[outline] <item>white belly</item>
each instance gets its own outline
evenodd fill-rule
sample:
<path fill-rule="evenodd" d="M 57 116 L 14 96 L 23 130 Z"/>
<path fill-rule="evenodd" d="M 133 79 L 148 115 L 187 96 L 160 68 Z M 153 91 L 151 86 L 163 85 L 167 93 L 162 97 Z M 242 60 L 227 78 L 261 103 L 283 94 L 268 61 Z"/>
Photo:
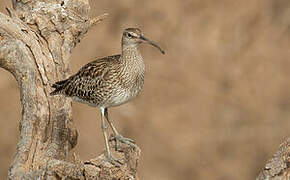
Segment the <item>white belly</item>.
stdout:
<path fill-rule="evenodd" d="M 130 91 L 122 89 L 123 90 L 118 90 L 107 102 L 109 103 L 105 104 L 108 106 L 106 107 L 118 106 L 125 103 L 134 98 L 138 95 L 140 90 L 137 90 L 137 89 L 133 91 Z"/>

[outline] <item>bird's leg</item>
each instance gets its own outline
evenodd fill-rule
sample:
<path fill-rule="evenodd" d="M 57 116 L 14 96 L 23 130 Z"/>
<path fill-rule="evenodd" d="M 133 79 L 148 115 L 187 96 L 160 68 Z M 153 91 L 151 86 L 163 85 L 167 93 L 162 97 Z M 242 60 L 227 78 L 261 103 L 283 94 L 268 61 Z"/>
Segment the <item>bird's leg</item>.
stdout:
<path fill-rule="evenodd" d="M 121 164 L 123 163 L 119 160 L 113 157 L 110 150 L 109 145 L 107 134 L 106 129 L 107 131 L 107 126 L 106 126 L 104 114 L 105 114 L 104 108 L 100 108 L 101 112 L 101 126 L 105 142 L 106 153 L 106 157 L 109 162 L 113 164 L 115 164 L 115 162 L 117 162 Z"/>
<path fill-rule="evenodd" d="M 122 142 L 123 143 L 131 146 L 136 147 L 135 143 L 134 145 L 135 141 L 134 140 L 127 138 L 124 137 L 118 133 L 118 132 L 111 121 L 109 119 L 108 114 L 108 110 L 106 107 L 104 110 L 104 114 L 106 118 L 106 119 L 110 126 L 114 134 L 114 139 L 116 144 L 115 149 L 118 150 L 118 141 Z"/>

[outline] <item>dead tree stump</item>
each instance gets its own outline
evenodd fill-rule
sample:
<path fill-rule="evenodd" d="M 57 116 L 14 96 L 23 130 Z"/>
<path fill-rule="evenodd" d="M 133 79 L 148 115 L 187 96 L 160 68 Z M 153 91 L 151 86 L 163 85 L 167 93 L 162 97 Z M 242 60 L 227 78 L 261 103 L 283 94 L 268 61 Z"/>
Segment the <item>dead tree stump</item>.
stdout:
<path fill-rule="evenodd" d="M 260 173 L 256 179 L 257 180 L 289 180 L 290 178 L 290 136 L 288 139 L 281 144 L 278 150 L 272 157 L 272 158 L 268 160 L 264 168 Z"/>
<path fill-rule="evenodd" d="M 72 118 L 71 101 L 70 99 L 58 96 L 53 97 L 48 94 L 52 91 L 51 86 L 54 82 L 64 79 L 68 76 L 69 66 L 69 60 L 72 50 L 84 35 L 85 35 L 89 28 L 103 20 L 107 16 L 105 15 L 90 19 L 89 14 L 90 7 L 89 0 L 12 0 L 13 10 L 7 9 L 9 16 L 0 12 L 0 66 L 13 74 L 18 83 L 20 92 L 22 111 L 22 116 L 19 127 L 20 135 L 15 156 L 9 171 L 8 179 L 109 179 L 136 179 L 138 160 L 140 153 L 140 148 L 133 149 L 123 144 L 119 151 L 113 152 L 118 156 L 122 158 L 125 163 L 120 166 L 114 166 L 107 162 L 103 158 L 103 154 L 94 159 L 84 162 L 76 158 L 73 162 L 66 161 L 70 150 L 76 146 L 78 134 Z"/>

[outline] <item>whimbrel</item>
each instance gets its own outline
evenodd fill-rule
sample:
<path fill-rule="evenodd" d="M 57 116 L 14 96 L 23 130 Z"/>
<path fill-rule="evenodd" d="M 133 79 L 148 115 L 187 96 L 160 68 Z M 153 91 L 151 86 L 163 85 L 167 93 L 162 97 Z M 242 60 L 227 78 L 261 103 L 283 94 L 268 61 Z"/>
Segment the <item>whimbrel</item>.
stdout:
<path fill-rule="evenodd" d="M 136 28 L 128 28 L 124 30 L 122 37 L 122 50 L 121 54 L 101 58 L 91 62 L 82 67 L 77 73 L 62 81 L 57 82 L 51 86 L 56 89 L 50 94 L 52 95 L 61 94 L 71 98 L 76 101 L 87 104 L 94 107 L 98 107 L 101 113 L 101 126 L 105 142 L 106 154 L 107 159 L 111 162 L 118 160 L 112 156 L 108 142 L 107 131 L 106 133 L 107 126 L 105 120 L 106 119 L 113 132 L 117 147 L 118 141 L 135 147 L 134 141 L 128 138 L 126 138 L 120 135 L 108 117 L 108 108 L 121 105 L 136 97 L 142 88 L 144 82 L 145 66 L 138 46 L 143 42 L 149 43 L 160 50 L 164 54 L 165 52 L 156 44 L 150 40 L 144 37 L 140 29 Z"/>

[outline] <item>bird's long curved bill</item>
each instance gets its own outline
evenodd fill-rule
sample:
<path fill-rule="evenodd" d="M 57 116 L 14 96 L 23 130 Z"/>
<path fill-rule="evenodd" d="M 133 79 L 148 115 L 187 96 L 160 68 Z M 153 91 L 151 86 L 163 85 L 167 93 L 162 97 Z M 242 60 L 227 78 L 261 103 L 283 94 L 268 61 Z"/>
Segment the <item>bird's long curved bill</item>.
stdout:
<path fill-rule="evenodd" d="M 140 38 L 141 40 L 150 44 L 158 49 L 159 49 L 162 54 L 165 54 L 165 50 L 164 52 L 157 44 L 143 36 L 140 36 Z"/>

